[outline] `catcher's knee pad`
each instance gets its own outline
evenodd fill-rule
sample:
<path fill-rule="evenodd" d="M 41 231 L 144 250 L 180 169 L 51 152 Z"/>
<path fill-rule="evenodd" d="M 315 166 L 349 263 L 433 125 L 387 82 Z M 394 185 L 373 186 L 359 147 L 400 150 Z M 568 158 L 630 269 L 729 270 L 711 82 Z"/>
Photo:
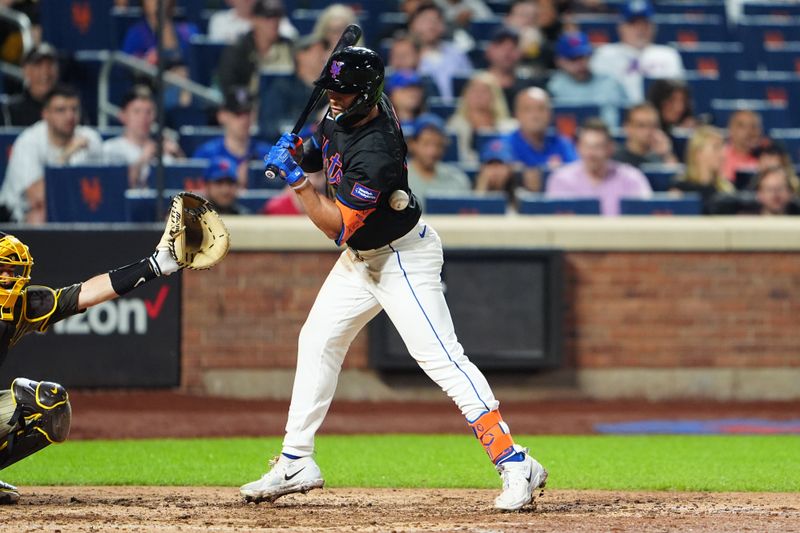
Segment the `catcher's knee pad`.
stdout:
<path fill-rule="evenodd" d="M 68 437 L 71 421 L 71 408 L 66 390 L 61 385 L 50 382 L 38 382 L 19 377 L 13 381 L 10 390 L 0 392 L 0 470 L 44 448 L 50 444 L 63 442 Z"/>
<path fill-rule="evenodd" d="M 514 453 L 514 443 L 508 427 L 503 420 L 498 410 L 494 410 L 485 413 L 476 420 L 470 423 L 472 429 L 476 436 L 483 446 L 492 462 L 496 464 Z"/>

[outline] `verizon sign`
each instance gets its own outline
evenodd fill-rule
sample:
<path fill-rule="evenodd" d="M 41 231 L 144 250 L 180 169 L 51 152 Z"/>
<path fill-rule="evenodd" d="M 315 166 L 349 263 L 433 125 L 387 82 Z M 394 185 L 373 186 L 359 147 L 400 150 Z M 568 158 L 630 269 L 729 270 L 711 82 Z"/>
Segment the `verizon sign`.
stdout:
<path fill-rule="evenodd" d="M 0 370 L 0 385 L 20 376 L 35 379 L 56 381 L 67 387 L 136 387 L 173 387 L 179 385 L 180 371 L 180 273 L 156 279 L 119 298 L 101 304 L 54 324 L 43 334 L 28 335 L 13 348 Z M 35 262 L 32 273 L 32 283 L 58 288 L 81 282 L 95 275 L 139 260 L 151 253 L 164 229 L 117 229 L 125 226 L 115 225 L 113 230 L 86 230 L 83 224 L 78 231 L 60 225 L 58 229 L 22 230 L 12 227 L 0 228 L 17 236 L 28 245 Z"/>

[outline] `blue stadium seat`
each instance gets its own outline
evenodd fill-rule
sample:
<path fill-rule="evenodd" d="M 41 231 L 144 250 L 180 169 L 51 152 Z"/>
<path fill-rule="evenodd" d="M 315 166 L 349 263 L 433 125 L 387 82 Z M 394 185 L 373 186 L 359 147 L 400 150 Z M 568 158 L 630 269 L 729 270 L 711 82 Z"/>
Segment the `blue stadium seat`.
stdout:
<path fill-rule="evenodd" d="M 675 43 L 674 48 L 680 53 L 685 69 L 703 74 L 711 74 L 719 76 L 724 79 L 733 79 L 735 71 L 740 68 L 743 48 L 740 42 L 699 42 L 697 43 Z"/>
<path fill-rule="evenodd" d="M 486 146 L 490 143 L 504 138 L 504 135 L 496 132 L 488 132 L 476 131 L 474 135 L 474 142 L 475 148 L 478 154 L 482 152 L 485 146 Z"/>
<path fill-rule="evenodd" d="M 616 42 L 618 40 L 617 31 L 617 25 L 620 17 L 616 14 L 578 14 L 571 18 L 573 23 L 577 24 L 580 30 L 587 34 L 589 40 L 595 47 L 603 44 Z"/>
<path fill-rule="evenodd" d="M 686 15 L 688 19 L 700 16 L 714 15 L 724 19 L 727 16 L 725 3 L 718 0 L 660 0 L 656 5 L 656 11 L 660 14 Z"/>
<path fill-rule="evenodd" d="M 526 193 L 517 195 L 518 203 L 518 213 L 526 215 L 600 215 L 600 201 L 596 198 L 584 198 L 562 199 L 546 198 L 543 194 Z"/>
<path fill-rule="evenodd" d="M 486 69 L 488 65 L 488 61 L 486 57 L 486 49 L 489 44 L 485 41 L 478 41 L 472 49 L 467 52 L 468 57 L 475 70 Z"/>
<path fill-rule="evenodd" d="M 456 107 L 456 103 L 444 103 L 440 98 L 436 97 L 428 99 L 428 111 L 441 117 L 445 122 L 455 113 Z"/>
<path fill-rule="evenodd" d="M 238 202 L 249 210 L 252 214 L 256 214 L 260 213 L 266 202 L 270 199 L 280 194 L 283 191 L 275 189 L 249 189 L 240 192 L 238 196 Z"/>
<path fill-rule="evenodd" d="M 121 222 L 125 220 L 124 201 L 124 193 L 128 185 L 128 170 L 126 166 L 86 166 L 45 168 L 45 186 L 47 217 L 47 222 Z"/>
<path fill-rule="evenodd" d="M 221 54 L 226 45 L 223 43 L 211 41 L 204 35 L 193 35 L 190 40 L 189 65 L 190 75 L 192 80 L 207 86 L 211 85 L 216 72 Z"/>
<path fill-rule="evenodd" d="M 743 58 L 755 58 L 769 48 L 779 46 L 786 42 L 795 41 L 800 41 L 800 26 L 794 21 L 779 17 L 767 16 L 751 16 L 740 19 L 738 26 L 739 39 L 744 46 L 746 54 Z"/>
<path fill-rule="evenodd" d="M 553 122 L 557 132 L 561 135 L 574 139 L 576 136 L 577 129 L 588 117 L 600 117 L 600 108 L 596 105 L 581 105 L 553 104 Z"/>
<path fill-rule="evenodd" d="M 787 150 L 791 157 L 792 161 L 796 164 L 800 163 L 800 128 L 784 129 L 773 128 L 768 130 L 769 137 L 783 144 Z"/>
<path fill-rule="evenodd" d="M 486 41 L 490 40 L 492 35 L 498 27 L 502 26 L 502 20 L 499 16 L 488 20 L 475 20 L 470 23 L 469 33 L 475 41 Z"/>
<path fill-rule="evenodd" d="M 103 50 L 79 50 L 73 54 L 74 61 L 70 70 L 70 77 L 67 81 L 75 86 L 80 92 L 83 117 L 91 124 L 97 124 L 98 94 L 98 80 L 102 67 L 108 56 L 108 52 Z M 134 77 L 128 69 L 116 65 L 111 68 L 109 79 L 109 99 L 112 104 L 120 105 L 127 92 L 134 82 Z M 119 124 L 114 117 L 111 121 L 112 124 Z"/>
<path fill-rule="evenodd" d="M 752 110 L 760 115 L 765 130 L 776 128 L 789 128 L 796 127 L 797 117 L 792 114 L 787 103 L 781 101 L 771 102 L 762 100 L 740 99 L 713 99 L 711 106 L 714 124 L 722 128 L 726 128 L 731 114 L 738 110 Z"/>
<path fill-rule="evenodd" d="M 202 190 L 204 187 L 205 173 L 208 163 L 206 160 L 196 159 L 189 159 L 164 166 L 164 188 L 168 189 L 185 190 L 189 191 L 194 190 Z M 148 187 L 155 189 L 157 188 L 157 173 L 154 167 L 148 176 Z"/>
<path fill-rule="evenodd" d="M 787 103 L 790 112 L 795 115 L 788 126 L 773 125 L 770 127 L 791 127 L 800 126 L 800 104 L 797 97 L 800 93 L 800 74 L 793 72 L 749 71 L 740 71 L 735 74 L 738 97 L 744 99 L 758 99 L 773 103 Z"/>
<path fill-rule="evenodd" d="M 135 6 L 131 7 L 111 7 L 111 20 L 112 48 L 118 50 L 122 49 L 123 43 L 128 30 L 142 19 L 143 13 L 141 7 Z"/>
<path fill-rule="evenodd" d="M 263 162 L 259 162 L 255 161 L 250 163 L 248 167 L 248 182 L 247 186 L 248 190 L 252 189 L 257 190 L 262 189 L 281 190 L 286 186 L 285 182 L 281 179 L 276 178 L 271 180 L 265 177 L 265 170 Z"/>
<path fill-rule="evenodd" d="M 670 14 L 664 15 L 657 14 L 653 19 L 657 27 L 657 32 L 655 42 L 662 44 L 676 42 L 685 44 L 705 41 L 722 42 L 730 40 L 725 18 L 713 15 L 699 16 L 674 15 Z"/>
<path fill-rule="evenodd" d="M 620 213 L 623 215 L 700 215 L 702 211 L 702 202 L 698 194 L 687 194 L 678 198 L 668 195 L 655 194 L 651 199 L 622 199 L 620 203 Z"/>
<path fill-rule="evenodd" d="M 111 37 L 111 17 L 110 2 L 106 0 L 84 0 L 80 2 L 69 2 L 62 0 L 40 0 L 39 5 L 40 20 L 42 28 L 42 40 L 50 43 L 63 52 L 70 52 L 78 50 L 99 50 L 114 48 Z"/>
<path fill-rule="evenodd" d="M 507 202 L 505 194 L 499 192 L 497 193 L 463 193 L 448 195 L 430 195 L 425 198 L 426 213 L 431 214 L 442 214 L 459 215 L 470 214 L 493 215 L 502 215 L 506 213 Z"/>
<path fill-rule="evenodd" d="M 5 176 L 6 170 L 10 156 L 12 146 L 18 135 L 26 128 L 22 127 L 0 127 L 0 184 L 1 186 Z"/>
<path fill-rule="evenodd" d="M 664 192 L 669 191 L 673 178 L 677 175 L 683 172 L 683 165 L 646 164 L 640 168 L 647 178 L 653 191 L 658 192 Z"/>
<path fill-rule="evenodd" d="M 157 191 L 153 189 L 130 189 L 125 191 L 124 196 L 124 209 L 125 221 L 130 222 L 154 222 L 158 221 L 157 212 Z M 171 198 L 180 191 L 176 190 L 165 190 L 162 202 L 162 211 L 166 214 Z"/>
<path fill-rule="evenodd" d="M 447 141 L 444 154 L 442 160 L 446 162 L 458 162 L 460 159 L 457 136 L 454 134 L 448 134 Z"/>
<path fill-rule="evenodd" d="M 201 145 L 208 141 L 223 135 L 223 129 L 219 127 L 212 127 L 184 126 L 179 129 L 180 138 L 179 141 L 181 148 L 187 157 L 191 157 L 195 150 Z"/>
<path fill-rule="evenodd" d="M 780 1 L 776 2 L 760 2 L 756 3 L 750 2 L 745 2 L 743 6 L 743 14 L 746 16 L 772 16 L 789 19 L 793 18 L 797 23 L 797 17 L 800 17 L 800 4 L 793 2 Z"/>
<path fill-rule="evenodd" d="M 121 126 L 110 126 L 97 130 L 100 135 L 104 141 L 109 139 L 123 135 L 125 129 Z"/>
<path fill-rule="evenodd" d="M 768 47 L 758 58 L 758 66 L 765 68 L 771 71 L 777 71 L 792 72 L 800 74 L 800 42 L 794 41 L 782 43 L 781 45 Z"/>

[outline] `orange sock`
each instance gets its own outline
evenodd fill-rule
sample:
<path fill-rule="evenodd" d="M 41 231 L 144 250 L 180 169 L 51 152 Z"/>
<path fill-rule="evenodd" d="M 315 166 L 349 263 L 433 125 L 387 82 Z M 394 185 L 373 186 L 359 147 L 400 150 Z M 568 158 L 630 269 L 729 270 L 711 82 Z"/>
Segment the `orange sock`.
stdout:
<path fill-rule="evenodd" d="M 514 443 L 508 427 L 503 421 L 498 409 L 484 413 L 476 421 L 469 423 L 475 435 L 484 447 L 490 459 L 496 464 L 514 453 Z"/>

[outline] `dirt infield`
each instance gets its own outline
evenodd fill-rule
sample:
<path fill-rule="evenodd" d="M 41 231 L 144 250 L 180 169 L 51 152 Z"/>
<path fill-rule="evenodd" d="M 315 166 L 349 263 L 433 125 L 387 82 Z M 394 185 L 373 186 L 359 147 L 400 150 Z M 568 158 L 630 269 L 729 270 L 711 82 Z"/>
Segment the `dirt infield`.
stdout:
<path fill-rule="evenodd" d="M 24 500 L 19 505 L 2 509 L 2 531 L 96 532 L 101 531 L 196 532 L 203 531 L 226 532 L 258 531 L 309 532 L 368 531 L 372 532 L 455 531 L 474 532 L 549 531 L 711 531 L 728 532 L 753 531 L 800 531 L 800 494 L 702 493 L 632 493 L 589 491 L 547 491 L 536 508 L 514 513 L 498 513 L 490 507 L 496 491 L 470 490 L 329 489 L 285 497 L 274 504 L 243 504 L 233 488 L 145 487 L 26 487 Z"/>

